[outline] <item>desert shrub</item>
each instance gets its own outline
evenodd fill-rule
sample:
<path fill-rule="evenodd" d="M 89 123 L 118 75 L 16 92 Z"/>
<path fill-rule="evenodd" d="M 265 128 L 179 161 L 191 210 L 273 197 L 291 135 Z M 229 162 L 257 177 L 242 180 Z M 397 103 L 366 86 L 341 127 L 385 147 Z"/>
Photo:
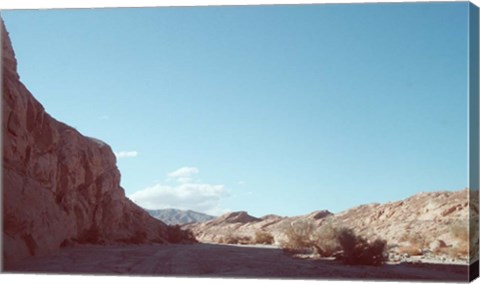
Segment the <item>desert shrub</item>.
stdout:
<path fill-rule="evenodd" d="M 468 223 L 463 222 L 454 223 L 450 225 L 450 234 L 458 241 L 445 253 L 448 255 L 455 258 L 458 257 L 464 257 L 469 256 L 469 257 L 473 256 L 472 251 L 475 246 L 476 240 L 470 238 L 469 233 Z M 471 243 L 472 245 L 472 250 L 468 250 Z"/>
<path fill-rule="evenodd" d="M 238 244 L 239 242 L 239 237 L 235 235 L 226 235 L 224 239 L 224 243 L 229 244 Z"/>
<path fill-rule="evenodd" d="M 274 242 L 274 238 L 272 234 L 268 232 L 264 231 L 257 231 L 255 234 L 255 243 L 258 244 L 271 244 Z"/>
<path fill-rule="evenodd" d="M 465 243 L 465 245 L 458 246 L 454 246 L 441 248 L 436 252 L 438 255 L 447 256 L 447 257 L 455 259 L 456 258 L 463 258 L 469 256 L 468 247 Z"/>
<path fill-rule="evenodd" d="M 197 242 L 197 241 L 192 231 L 187 229 L 183 230 L 179 225 L 172 225 L 174 226 L 169 226 L 167 233 L 167 241 L 171 243 L 188 243 Z"/>
<path fill-rule="evenodd" d="M 400 237 L 399 241 L 404 242 L 408 242 L 410 243 L 412 247 L 417 247 L 421 250 L 428 246 L 428 241 L 424 235 L 418 232 L 408 232 L 404 234 Z"/>
<path fill-rule="evenodd" d="M 387 259 L 386 246 L 386 240 L 377 239 L 371 242 L 364 238 L 355 234 L 352 229 L 343 228 L 337 231 L 337 237 L 340 245 L 343 251 L 342 254 L 341 259 L 345 264 L 356 265 L 379 265 L 384 263 Z"/>
<path fill-rule="evenodd" d="M 456 223 L 452 223 L 454 224 L 450 225 L 450 232 L 452 236 L 458 240 L 465 242 L 468 242 L 469 240 L 469 235 L 468 224 Z"/>
<path fill-rule="evenodd" d="M 337 236 L 337 231 L 331 222 L 327 222 L 319 227 L 315 232 L 314 237 L 315 240 L 313 244 L 318 253 L 323 256 L 328 257 L 333 255 L 341 249 Z"/>
<path fill-rule="evenodd" d="M 406 254 L 409 256 L 414 256 L 423 255 L 422 250 L 419 246 L 415 245 L 410 245 L 408 246 L 403 246 L 399 247 L 398 252 L 398 253 L 402 254 Z"/>
<path fill-rule="evenodd" d="M 478 234 L 476 238 L 476 239 L 470 242 L 469 252 L 469 256 L 471 262 L 472 261 L 478 260 L 479 256 L 479 245 Z"/>
<path fill-rule="evenodd" d="M 243 236 L 239 237 L 238 243 L 241 244 L 252 244 L 253 242 L 252 238 L 249 236 Z"/>
<path fill-rule="evenodd" d="M 386 241 L 379 239 L 370 241 L 364 237 L 356 235 L 351 229 L 344 228 L 336 229 L 331 222 L 327 222 L 318 227 L 311 221 L 301 221 L 291 223 L 286 226 L 284 232 L 286 236 L 287 240 L 281 244 L 285 252 L 292 253 L 308 251 L 327 257 L 340 253 L 343 263 L 352 264 L 379 265 L 383 263 L 387 260 L 388 255 L 386 251 L 387 245 Z"/>
<path fill-rule="evenodd" d="M 288 239 L 281 244 L 285 252 L 304 252 L 306 251 L 314 254 L 318 254 L 325 257 L 330 257 L 341 249 L 337 236 L 337 231 L 331 222 L 327 222 L 318 227 L 314 222 L 302 220 L 297 222 L 288 224 L 283 231 Z"/>
<path fill-rule="evenodd" d="M 281 246 L 285 249 L 290 250 L 297 250 L 310 249 L 314 247 L 314 234 L 316 227 L 312 222 L 302 220 L 295 222 L 287 224 L 284 229 L 284 233 L 286 237 L 286 240 L 282 242 Z"/>
<path fill-rule="evenodd" d="M 130 237 L 131 238 L 127 241 L 130 243 L 136 244 L 140 244 L 145 242 L 147 238 L 147 233 L 144 231 L 137 230 L 134 235 Z"/>
<path fill-rule="evenodd" d="M 248 236 L 245 236 L 233 235 L 230 234 L 224 237 L 222 241 L 227 244 L 251 244 L 252 242 L 252 238 Z"/>

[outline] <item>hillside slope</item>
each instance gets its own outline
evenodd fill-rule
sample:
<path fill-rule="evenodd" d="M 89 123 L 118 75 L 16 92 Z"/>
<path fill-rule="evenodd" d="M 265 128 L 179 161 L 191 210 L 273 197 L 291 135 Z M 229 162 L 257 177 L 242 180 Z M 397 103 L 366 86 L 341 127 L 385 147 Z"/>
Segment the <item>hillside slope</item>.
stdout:
<path fill-rule="evenodd" d="M 468 226 L 469 218 L 478 218 L 478 195 L 471 194 L 468 189 L 458 191 L 452 192 L 447 191 L 439 192 L 419 193 L 403 200 L 381 204 L 376 203 L 358 206 L 333 215 L 328 211 L 316 211 L 306 215 L 290 217 L 282 217 L 274 215 L 268 215 L 261 218 L 256 218 L 244 212 L 228 213 L 208 222 L 187 225 L 183 227 L 191 229 L 199 241 L 206 242 L 221 243 L 233 238 L 238 239 L 245 243 L 254 242 L 256 233 L 261 231 L 270 233 L 274 238 L 274 243 L 280 245 L 288 239 L 285 233 L 290 224 L 301 223 L 310 223 L 317 228 L 329 223 L 335 228 L 351 228 L 357 233 L 371 239 L 379 237 L 386 240 L 395 253 L 406 249 L 411 253 L 419 253 L 440 248 L 454 248 L 465 257 L 468 252 Z M 479 237 L 473 234 L 470 239 L 475 240 Z"/>
<path fill-rule="evenodd" d="M 215 217 L 210 215 L 190 210 L 184 210 L 176 209 L 168 208 L 170 209 L 146 210 L 151 216 L 167 224 L 172 225 L 181 225 L 190 223 L 194 223 L 203 222 L 214 219 Z"/>

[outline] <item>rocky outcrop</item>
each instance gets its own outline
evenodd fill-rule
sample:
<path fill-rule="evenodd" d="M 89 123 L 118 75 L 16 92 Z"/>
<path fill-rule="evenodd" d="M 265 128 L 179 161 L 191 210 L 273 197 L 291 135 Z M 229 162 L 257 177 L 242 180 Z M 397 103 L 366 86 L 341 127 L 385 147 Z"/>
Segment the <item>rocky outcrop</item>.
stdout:
<path fill-rule="evenodd" d="M 17 70 L 17 64 L 9 37 L 1 20 L 2 60 L 2 97 L 3 175 L 3 255 L 5 265 L 30 255 L 38 255 L 51 253 L 64 246 L 76 243 L 90 243 L 105 244 L 123 242 L 131 243 L 154 242 L 164 243 L 168 237 L 168 227 L 163 223 L 153 218 L 142 209 L 125 197 L 124 191 L 120 186 L 120 173 L 116 166 L 116 159 L 110 147 L 101 141 L 84 136 L 73 128 L 52 118 L 21 82 Z"/>
<path fill-rule="evenodd" d="M 401 201 L 391 202 L 383 204 L 374 204 L 359 206 L 334 215 L 337 222 L 344 224 L 366 234 L 372 234 L 381 236 L 393 243 L 399 242 L 407 235 L 411 235 L 420 234 L 429 239 L 441 238 L 450 239 L 451 227 L 455 225 L 462 225 L 467 226 L 469 215 L 469 208 L 472 207 L 478 208 L 478 204 L 469 202 L 469 193 L 468 189 L 451 192 L 450 191 L 419 193 Z"/>
<path fill-rule="evenodd" d="M 214 222 L 224 223 L 242 223 L 242 224 L 261 221 L 259 220 L 261 219 L 252 216 L 247 213 L 248 212 L 242 211 L 237 211 L 239 212 L 234 212 L 225 214 L 219 217 L 217 221 L 216 219 Z"/>
<path fill-rule="evenodd" d="M 298 222 L 308 222 L 319 228 L 327 223 L 336 228 L 346 227 L 351 228 L 357 233 L 371 239 L 379 237 L 386 240 L 393 252 L 399 253 L 416 250 L 418 254 L 429 253 L 444 253 L 447 248 L 454 248 L 447 251 L 454 257 L 460 255 L 464 259 L 468 252 L 468 219 L 478 215 L 478 198 L 473 200 L 474 196 L 467 189 L 453 192 L 438 192 L 420 193 L 403 200 L 381 204 L 376 203 L 358 206 L 336 214 L 323 210 L 300 216 L 288 217 L 282 217 L 274 215 L 267 215 L 259 219 L 248 215 L 244 212 L 229 213 L 208 222 L 186 225 L 185 227 L 191 230 L 200 241 L 207 242 L 220 242 L 232 236 L 254 240 L 256 232 L 261 231 L 270 233 L 274 238 L 276 244 L 280 244 L 287 239 L 285 232 L 289 225 Z M 236 220 L 231 216 L 249 216 L 248 220 Z M 478 248 L 478 242 L 470 245 Z M 476 235 L 471 240 L 479 240 Z"/>

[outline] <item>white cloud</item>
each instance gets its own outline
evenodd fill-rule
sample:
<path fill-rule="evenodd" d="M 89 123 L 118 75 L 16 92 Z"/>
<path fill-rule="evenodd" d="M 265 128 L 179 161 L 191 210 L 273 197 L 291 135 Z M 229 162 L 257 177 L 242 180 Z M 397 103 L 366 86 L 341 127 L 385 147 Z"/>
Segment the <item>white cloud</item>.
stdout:
<path fill-rule="evenodd" d="M 119 152 L 114 152 L 115 156 L 118 158 L 127 158 L 136 157 L 138 156 L 138 152 L 136 151 L 121 151 Z"/>
<path fill-rule="evenodd" d="M 173 179 L 180 183 L 188 183 L 192 181 L 192 176 L 198 174 L 199 172 L 198 168 L 194 167 L 183 167 L 167 174 L 168 179 Z"/>
<path fill-rule="evenodd" d="M 199 172 L 198 168 L 194 167 L 183 167 L 167 174 L 168 177 L 178 178 L 179 177 L 186 177 L 190 176 L 194 174 L 198 174 Z"/>
<path fill-rule="evenodd" d="M 209 214 L 215 214 L 220 211 L 219 207 L 221 198 L 227 195 L 224 185 L 217 185 L 202 183 L 182 183 L 174 186 L 166 185 L 160 183 L 136 192 L 129 196 L 129 198 L 142 207 L 150 209 L 172 208 L 183 209 L 188 209 Z"/>
<path fill-rule="evenodd" d="M 110 117 L 107 115 L 103 115 L 98 118 L 101 120 L 108 120 Z"/>
<path fill-rule="evenodd" d="M 191 182 L 192 176 L 197 174 L 201 171 L 194 167 L 183 167 L 167 174 L 167 178 L 176 182 L 174 185 L 166 184 L 160 182 L 154 185 L 138 191 L 128 196 L 133 201 L 144 208 L 151 209 L 174 208 L 186 210 L 188 209 L 214 215 L 218 215 L 226 212 L 220 206 L 221 199 L 228 196 L 228 192 L 223 185 L 200 182 Z"/>

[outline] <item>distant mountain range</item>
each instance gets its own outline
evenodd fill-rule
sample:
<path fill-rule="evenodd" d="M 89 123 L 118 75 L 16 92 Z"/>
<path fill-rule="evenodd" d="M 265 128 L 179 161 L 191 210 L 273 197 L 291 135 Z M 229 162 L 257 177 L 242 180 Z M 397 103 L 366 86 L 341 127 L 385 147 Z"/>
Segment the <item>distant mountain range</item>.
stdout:
<path fill-rule="evenodd" d="M 181 225 L 191 223 L 206 222 L 217 217 L 209 215 L 203 213 L 197 212 L 190 210 L 186 210 L 174 209 L 171 208 L 167 209 L 150 210 L 146 209 L 147 212 L 153 217 L 164 222 L 165 223 L 171 225 Z"/>

